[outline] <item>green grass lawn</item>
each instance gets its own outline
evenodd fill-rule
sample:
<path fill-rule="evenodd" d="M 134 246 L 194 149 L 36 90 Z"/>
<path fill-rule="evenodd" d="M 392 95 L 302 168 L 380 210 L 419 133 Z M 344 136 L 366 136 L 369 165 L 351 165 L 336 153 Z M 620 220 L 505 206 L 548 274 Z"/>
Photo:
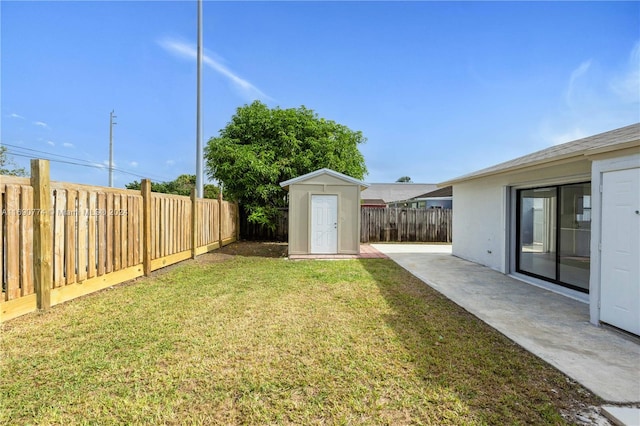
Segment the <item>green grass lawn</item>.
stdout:
<path fill-rule="evenodd" d="M 0 326 L 0 424 L 414 424 L 563 424 L 562 412 L 580 404 L 598 403 L 596 398 L 558 372 L 408 274 L 390 260 L 295 261 L 273 258 L 214 254 L 172 268 L 168 271 L 55 307 L 46 313 L 27 315 Z"/>

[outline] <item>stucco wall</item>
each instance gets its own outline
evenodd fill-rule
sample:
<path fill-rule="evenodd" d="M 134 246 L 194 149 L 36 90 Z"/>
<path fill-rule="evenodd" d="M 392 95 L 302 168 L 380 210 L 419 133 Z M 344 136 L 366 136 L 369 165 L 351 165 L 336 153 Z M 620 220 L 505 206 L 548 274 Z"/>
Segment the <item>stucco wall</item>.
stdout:
<path fill-rule="evenodd" d="M 452 252 L 456 256 L 473 261 L 505 273 L 510 273 L 510 258 L 509 247 L 513 240 L 510 230 L 512 225 L 511 204 L 512 188 L 523 188 L 586 181 L 591 180 L 591 164 L 588 159 L 542 167 L 533 167 L 523 171 L 506 173 L 471 180 L 453 184 L 453 198 L 455 206 L 453 213 L 453 237 Z"/>
<path fill-rule="evenodd" d="M 459 184 L 453 186 L 453 198 L 455 205 L 453 212 L 452 237 L 452 253 L 456 256 L 479 263 L 504 272 L 504 244 L 505 238 L 504 229 L 505 205 L 503 185 L 500 179 L 481 179 Z"/>
<path fill-rule="evenodd" d="M 359 185 L 350 184 L 328 175 L 323 175 L 289 186 L 289 254 L 310 254 L 309 232 L 310 222 L 310 212 L 311 196 L 315 194 L 332 195 L 338 195 L 338 254 L 359 254 L 360 189 Z"/>

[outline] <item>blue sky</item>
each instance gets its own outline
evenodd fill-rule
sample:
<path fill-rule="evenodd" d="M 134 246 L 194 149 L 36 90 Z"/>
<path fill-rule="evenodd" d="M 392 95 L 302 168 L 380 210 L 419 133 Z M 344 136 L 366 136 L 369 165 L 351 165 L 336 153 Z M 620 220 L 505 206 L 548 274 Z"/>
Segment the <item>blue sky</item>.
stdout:
<path fill-rule="evenodd" d="M 415 182 L 436 183 L 556 144 L 602 132 L 640 121 L 640 2 L 228 2 L 204 1 L 203 129 L 205 142 L 226 125 L 238 107 L 258 99 L 272 107 L 290 108 L 304 105 L 326 118 L 363 132 L 368 141 L 361 147 L 369 172 L 366 182 L 392 182 L 406 174 Z M 0 1 L 1 66 L 1 138 L 19 165 L 28 166 L 29 159 L 20 155 L 45 156 L 89 167 L 52 161 L 52 179 L 106 186 L 108 182 L 109 113 L 114 109 L 117 116 L 114 132 L 115 187 L 144 177 L 168 181 L 184 173 L 195 173 L 196 1 L 44 1 Z"/>

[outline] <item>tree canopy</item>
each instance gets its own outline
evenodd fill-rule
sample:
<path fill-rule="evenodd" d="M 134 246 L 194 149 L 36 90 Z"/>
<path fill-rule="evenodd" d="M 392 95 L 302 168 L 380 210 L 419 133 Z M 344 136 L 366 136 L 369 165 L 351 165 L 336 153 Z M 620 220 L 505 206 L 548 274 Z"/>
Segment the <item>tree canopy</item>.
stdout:
<path fill-rule="evenodd" d="M 27 176 L 28 174 L 24 168 L 18 168 L 13 161 L 7 154 L 8 147 L 0 145 L 0 175 L 23 176 Z"/>
<path fill-rule="evenodd" d="M 208 175 L 223 184 L 225 195 L 237 200 L 248 214 L 248 221 L 273 228 L 278 208 L 287 207 L 286 192 L 280 187 L 279 183 L 322 168 L 329 168 L 360 180 L 367 172 L 363 156 L 357 147 L 367 140 L 360 131 L 354 131 L 343 125 L 320 117 L 313 111 L 303 106 L 290 109 L 270 108 L 257 100 L 249 105 L 240 107 L 225 128 L 220 131 L 219 136 L 210 139 L 205 148 L 205 158 Z"/>
<path fill-rule="evenodd" d="M 410 177 L 408 176 L 402 176 L 396 180 L 396 182 L 401 183 L 411 183 L 412 181 Z"/>
<path fill-rule="evenodd" d="M 182 174 L 172 181 L 160 182 L 151 182 L 151 191 L 155 192 L 172 194 L 190 196 L 192 188 L 194 188 L 196 183 L 196 175 Z M 218 197 L 219 189 L 216 185 L 210 184 L 204 184 L 204 198 L 214 199 Z M 141 182 L 135 181 L 125 185 L 126 189 L 141 190 Z"/>

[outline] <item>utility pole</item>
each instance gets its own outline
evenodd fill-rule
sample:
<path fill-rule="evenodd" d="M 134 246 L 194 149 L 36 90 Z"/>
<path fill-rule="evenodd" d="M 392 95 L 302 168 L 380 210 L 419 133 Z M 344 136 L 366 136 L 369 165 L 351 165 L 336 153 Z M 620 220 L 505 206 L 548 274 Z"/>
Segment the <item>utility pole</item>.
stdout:
<path fill-rule="evenodd" d="M 116 117 L 114 114 L 114 110 L 112 110 L 110 114 L 110 126 L 109 149 L 109 187 L 113 187 L 113 126 L 118 123 L 114 122 L 114 120 Z"/>
<path fill-rule="evenodd" d="M 196 196 L 201 198 L 204 196 L 203 191 L 203 170 L 202 137 L 201 104 L 201 85 L 202 63 L 202 0 L 197 0 L 197 95 L 196 118 Z"/>

